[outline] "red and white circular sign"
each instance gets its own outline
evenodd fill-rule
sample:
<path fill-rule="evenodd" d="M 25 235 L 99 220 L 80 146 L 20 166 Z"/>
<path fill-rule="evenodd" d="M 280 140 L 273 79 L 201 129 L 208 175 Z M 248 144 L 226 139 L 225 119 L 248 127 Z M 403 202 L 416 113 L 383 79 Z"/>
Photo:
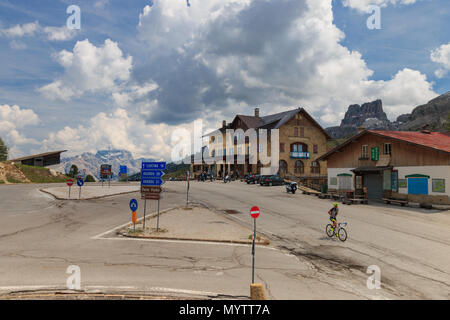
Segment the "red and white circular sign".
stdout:
<path fill-rule="evenodd" d="M 251 217 L 255 219 L 259 217 L 260 213 L 260 211 L 258 207 L 256 206 L 255 206 L 251 208 L 250 213 Z"/>
<path fill-rule="evenodd" d="M 67 181 L 67 185 L 70 186 L 74 185 L 73 184 L 73 180 L 71 179 L 70 179 Z"/>

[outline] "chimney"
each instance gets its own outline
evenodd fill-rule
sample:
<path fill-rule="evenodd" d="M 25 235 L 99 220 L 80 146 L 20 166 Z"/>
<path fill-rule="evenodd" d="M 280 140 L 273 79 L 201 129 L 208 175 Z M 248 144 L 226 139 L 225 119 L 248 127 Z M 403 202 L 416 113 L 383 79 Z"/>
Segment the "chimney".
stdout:
<path fill-rule="evenodd" d="M 222 128 L 225 128 L 226 126 L 226 120 L 223 120 L 222 124 Z"/>
<path fill-rule="evenodd" d="M 429 126 L 430 125 L 426 124 L 421 127 L 421 131 L 420 132 L 424 134 L 428 134 L 432 133 L 428 130 Z"/>
<path fill-rule="evenodd" d="M 260 112 L 259 108 L 255 108 L 254 111 L 255 117 L 259 117 L 259 110 Z"/>
<path fill-rule="evenodd" d="M 358 130 L 358 134 L 365 130 L 365 127 L 364 126 L 360 126 L 356 129 Z"/>

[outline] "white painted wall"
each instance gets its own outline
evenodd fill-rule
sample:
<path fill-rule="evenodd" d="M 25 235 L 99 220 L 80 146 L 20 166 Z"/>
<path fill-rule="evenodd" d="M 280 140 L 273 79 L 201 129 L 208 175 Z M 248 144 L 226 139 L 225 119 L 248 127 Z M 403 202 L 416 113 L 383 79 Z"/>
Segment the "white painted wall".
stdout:
<path fill-rule="evenodd" d="M 414 174 L 422 174 L 430 176 L 428 180 L 428 185 L 429 195 L 445 195 L 450 196 L 450 166 L 408 166 L 406 167 L 394 167 L 393 171 L 394 170 L 398 170 L 398 179 L 406 179 L 404 176 Z M 445 179 L 445 193 L 433 192 L 432 189 L 432 179 Z M 405 194 L 409 193 L 407 188 L 399 188 L 399 193 Z"/>
<path fill-rule="evenodd" d="M 331 178 L 337 178 L 337 175 L 342 173 L 351 174 L 352 176 L 352 180 L 351 185 L 352 183 L 351 189 L 354 190 L 354 181 L 353 176 L 354 178 L 354 174 L 351 170 L 356 168 L 328 168 L 328 188 L 335 189 L 339 188 L 338 187 L 338 185 L 331 185 Z"/>

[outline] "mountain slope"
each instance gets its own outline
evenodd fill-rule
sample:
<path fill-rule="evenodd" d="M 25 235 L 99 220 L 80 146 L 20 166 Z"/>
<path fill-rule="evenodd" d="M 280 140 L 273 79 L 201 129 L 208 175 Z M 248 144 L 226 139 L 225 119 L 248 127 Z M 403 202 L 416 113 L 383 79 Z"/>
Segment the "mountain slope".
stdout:
<path fill-rule="evenodd" d="M 407 131 L 416 131 L 421 129 L 424 125 L 428 124 L 427 130 L 445 132 L 444 124 L 450 111 L 450 91 L 434 99 L 433 99 L 426 104 L 416 107 L 411 114 L 407 114 L 399 116 L 396 121 L 399 129 Z"/>
<path fill-rule="evenodd" d="M 338 139 L 351 136 L 357 133 L 357 128 L 361 126 L 367 129 L 380 130 L 419 131 L 424 125 L 428 125 L 428 130 L 433 131 L 446 132 L 445 125 L 447 118 L 450 113 L 450 92 L 437 97 L 426 104 L 414 108 L 411 114 L 405 114 L 398 117 L 395 122 L 389 121 L 382 107 L 382 101 L 378 100 L 361 105 L 350 105 L 340 125 L 341 126 L 330 127 L 325 129 L 334 139 Z"/>
<path fill-rule="evenodd" d="M 126 150 L 100 150 L 95 154 L 88 152 L 73 157 L 63 158 L 62 157 L 60 165 L 51 166 L 51 168 L 64 173 L 69 172 L 71 165 L 75 164 L 81 173 L 86 168 L 86 174 L 92 174 L 97 180 L 100 179 L 100 164 L 111 164 L 112 166 L 113 178 L 118 176 L 119 171 L 119 167 L 123 165 L 128 167 L 128 175 L 132 175 L 133 173 L 140 172 L 142 161 L 154 161 L 154 159 L 143 159 L 145 158 L 134 159 L 132 154 Z"/>

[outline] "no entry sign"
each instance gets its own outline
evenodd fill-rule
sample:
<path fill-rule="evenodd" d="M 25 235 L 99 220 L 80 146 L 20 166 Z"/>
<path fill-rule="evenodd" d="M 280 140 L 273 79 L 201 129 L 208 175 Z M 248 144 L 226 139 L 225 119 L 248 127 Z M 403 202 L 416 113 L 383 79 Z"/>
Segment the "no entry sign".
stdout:
<path fill-rule="evenodd" d="M 73 184 L 73 180 L 71 179 L 70 179 L 68 181 L 67 179 L 67 184 L 70 188 Z"/>
<path fill-rule="evenodd" d="M 255 219 L 259 217 L 260 213 L 260 211 L 258 207 L 256 206 L 255 206 L 251 208 L 250 213 L 251 217 Z"/>

